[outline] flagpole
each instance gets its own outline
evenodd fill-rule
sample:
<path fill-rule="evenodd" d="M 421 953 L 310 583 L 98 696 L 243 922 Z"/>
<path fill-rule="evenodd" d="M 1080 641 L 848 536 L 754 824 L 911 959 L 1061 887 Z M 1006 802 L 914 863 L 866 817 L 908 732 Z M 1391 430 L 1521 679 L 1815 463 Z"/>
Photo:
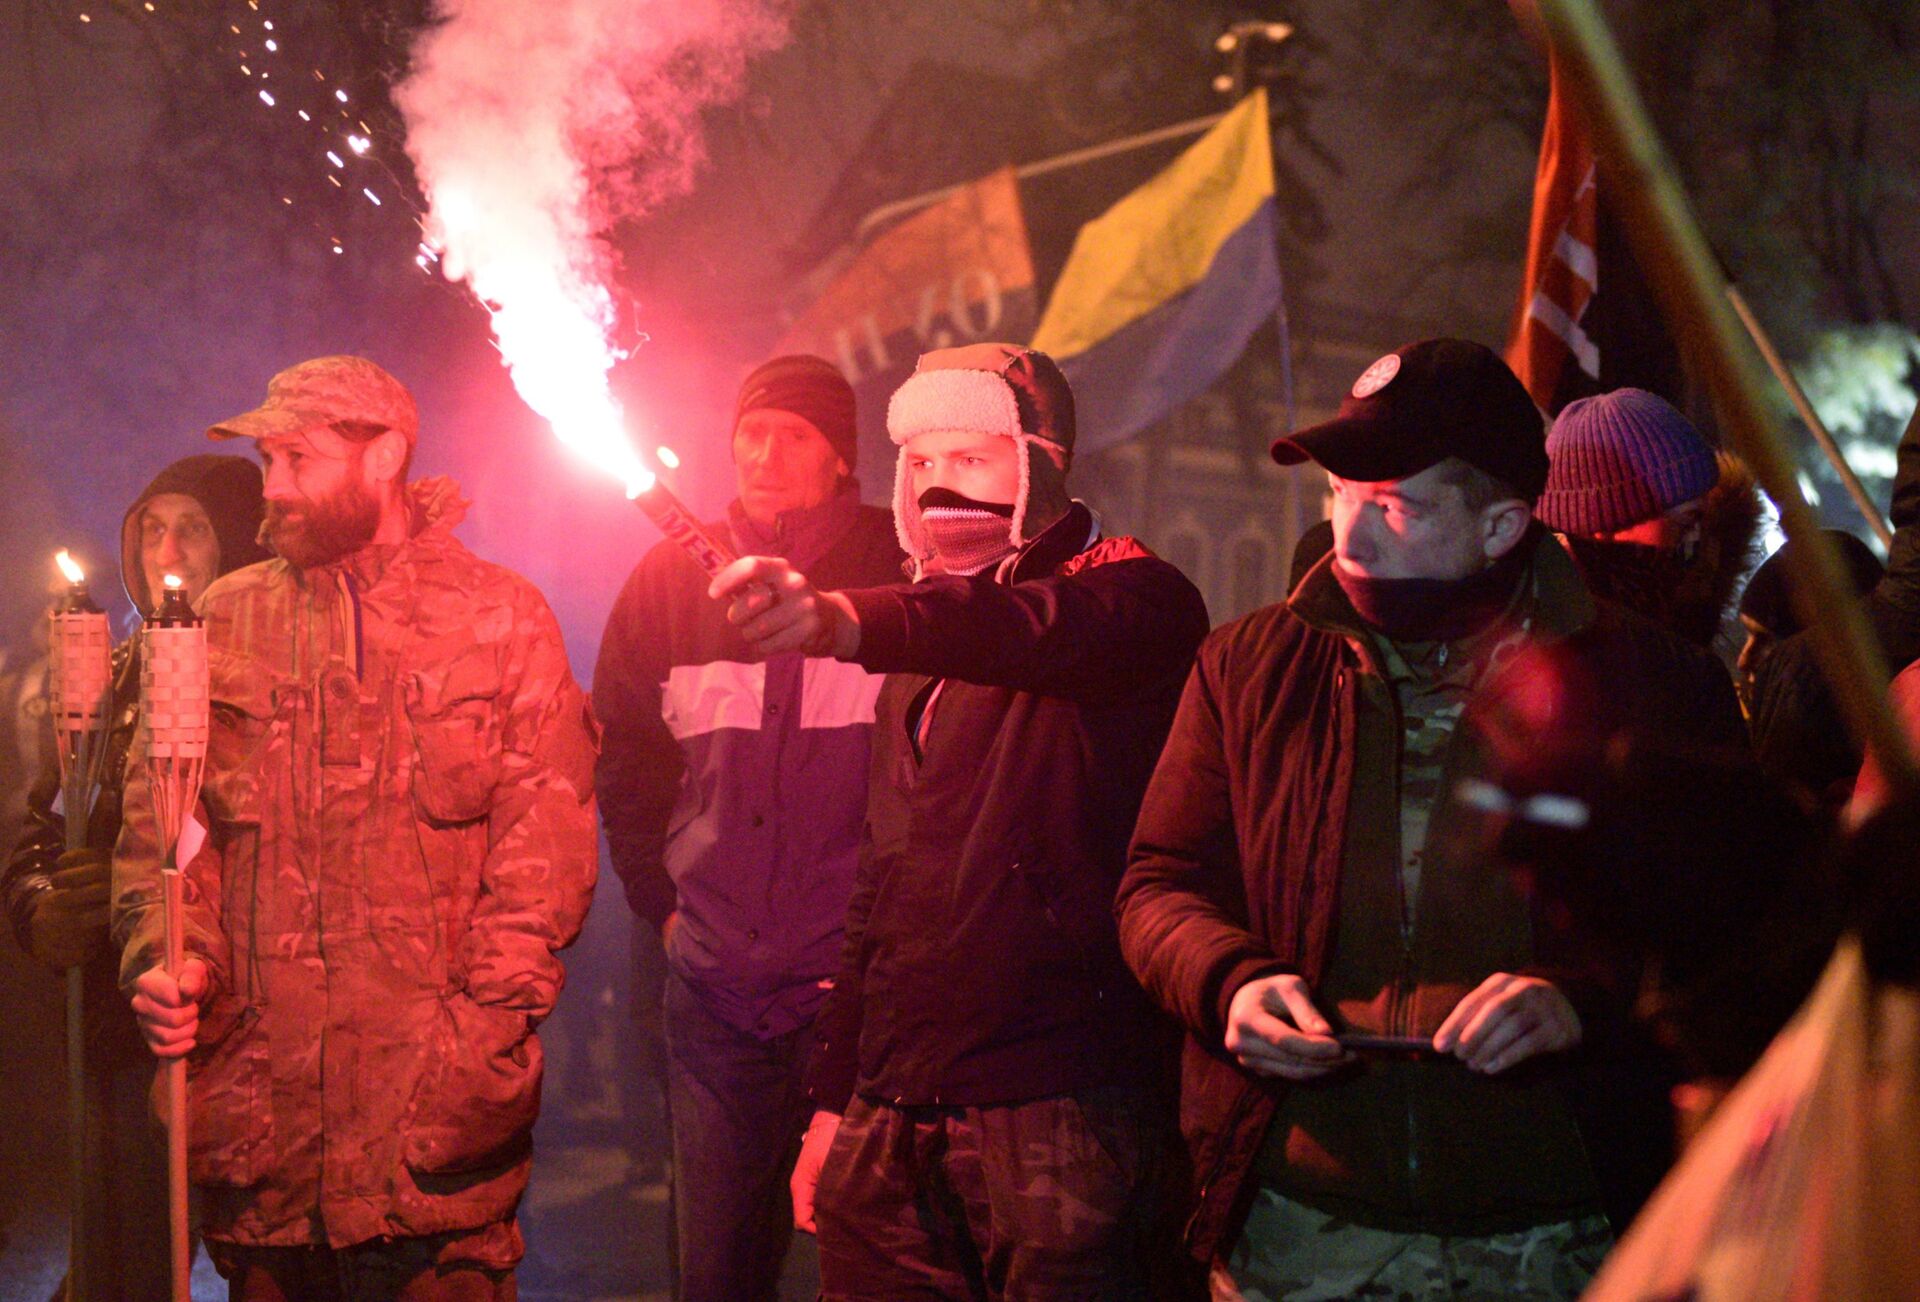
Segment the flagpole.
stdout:
<path fill-rule="evenodd" d="M 1540 8 L 1556 55 L 1562 57 L 1570 86 L 1598 140 L 1600 162 L 1617 197 L 1637 254 L 1690 359 L 1707 379 L 1729 436 L 1778 508 L 1786 533 L 1802 545 L 1787 552 L 1796 603 L 1806 620 L 1816 653 L 1851 730 L 1879 757 L 1895 790 L 1908 794 L 1920 788 L 1909 740 L 1888 705 L 1886 663 L 1844 576 L 1838 553 L 1800 492 L 1794 462 L 1769 421 L 1760 372 L 1741 345 L 1740 326 L 1725 296 L 1725 282 L 1609 29 L 1593 0 L 1541 0 Z"/>
<path fill-rule="evenodd" d="M 1768 366 L 1787 393 L 1798 414 L 1829 460 L 1856 507 L 1883 545 L 1890 548 L 1893 540 L 1892 530 L 1840 450 L 1835 439 L 1815 410 L 1805 392 L 1746 301 L 1736 284 L 1728 282 L 1726 296 Z"/>
<path fill-rule="evenodd" d="M 1165 142 L 1200 135 L 1220 122 L 1228 113 L 1222 111 L 1060 154 L 1019 166 L 1014 169 L 1015 178 L 1024 180 Z M 969 182 L 962 182 L 887 203 L 870 211 L 856 227 L 852 243 L 862 245 L 875 227 L 949 198 L 963 190 Z"/>
<path fill-rule="evenodd" d="M 1283 289 L 1279 305 L 1274 314 L 1279 341 L 1280 380 L 1283 409 L 1283 434 L 1293 432 L 1296 424 L 1295 400 L 1291 356 L 1290 323 Z"/>

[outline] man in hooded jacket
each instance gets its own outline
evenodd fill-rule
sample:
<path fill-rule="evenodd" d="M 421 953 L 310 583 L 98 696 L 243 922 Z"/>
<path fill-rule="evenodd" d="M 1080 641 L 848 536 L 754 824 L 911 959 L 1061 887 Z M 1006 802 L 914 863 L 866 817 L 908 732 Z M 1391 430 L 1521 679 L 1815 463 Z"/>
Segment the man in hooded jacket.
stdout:
<path fill-rule="evenodd" d="M 129 760 L 123 827 L 114 860 L 114 931 L 122 949 L 121 978 L 149 1044 L 160 1057 L 190 1056 L 189 1164 L 209 1253 L 241 1302 L 313 1298 L 510 1299 L 523 1244 L 514 1216 L 528 1178 L 543 1062 L 536 1026 L 552 1010 L 565 975 L 557 953 L 576 938 L 590 900 L 597 862 L 592 787 L 597 734 L 547 603 L 525 579 L 475 557 L 451 535 L 466 506 L 447 479 L 406 482 L 419 422 L 411 394 L 385 370 L 357 356 L 305 361 L 273 377 L 263 406 L 213 427 L 211 436 L 253 438 L 265 466 L 266 536 L 279 558 L 220 580 L 204 596 L 212 719 L 197 817 L 205 844 L 186 866 L 185 961 L 177 978 L 163 971 L 159 872 L 164 858 L 138 736 Z"/>
<path fill-rule="evenodd" d="M 100 770 L 100 789 L 87 818 L 87 847 L 68 852 L 58 760 L 43 770 L 29 795 L 26 825 L 0 876 L 0 894 L 21 947 L 50 968 L 84 967 L 83 1035 L 88 1086 L 87 1187 L 79 1248 L 93 1302 L 166 1298 L 167 1228 L 164 1155 L 148 1115 L 147 1097 L 154 1070 L 117 983 L 118 966 L 108 946 L 110 855 L 120 828 L 123 771 L 139 705 L 140 641 L 137 634 L 115 647 L 110 731 Z M 127 509 L 121 531 L 122 572 L 128 596 L 142 616 L 154 607 L 162 575 L 180 576 L 190 603 L 197 603 L 215 578 L 268 557 L 257 538 L 263 511 L 260 469 L 244 458 L 204 454 L 182 459 L 164 468 Z"/>
<path fill-rule="evenodd" d="M 1122 962 L 1111 909 L 1130 827 L 1207 615 L 1200 594 L 1181 573 L 1130 538 L 1105 538 L 1092 512 L 1065 492 L 1075 432 L 1072 391 L 1051 358 L 1013 345 L 987 344 L 928 353 L 889 404 L 888 433 L 901 448 L 893 507 L 917 583 L 823 593 L 784 560 L 747 557 L 714 582 L 749 644 L 765 655 L 796 648 L 890 674 L 878 705 L 866 832 L 840 970 L 822 1013 L 810 1089 L 817 1111 L 792 1182 L 797 1218 L 817 1226 L 825 1298 L 1125 1298 L 1142 1296 L 1165 1113 L 1158 1091 L 1172 1042 Z"/>

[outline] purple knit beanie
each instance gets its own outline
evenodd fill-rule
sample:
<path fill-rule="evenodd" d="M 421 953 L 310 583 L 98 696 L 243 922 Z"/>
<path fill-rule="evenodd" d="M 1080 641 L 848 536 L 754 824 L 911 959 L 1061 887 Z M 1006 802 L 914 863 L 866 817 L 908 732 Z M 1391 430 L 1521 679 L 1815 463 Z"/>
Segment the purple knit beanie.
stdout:
<path fill-rule="evenodd" d="M 1620 530 L 1659 516 L 1707 493 L 1719 476 L 1715 454 L 1688 419 L 1662 397 L 1638 388 L 1624 388 L 1569 403 L 1559 414 L 1546 438 L 1550 470 L 1534 514 L 1554 530 L 1574 536 L 1591 537 Z"/>

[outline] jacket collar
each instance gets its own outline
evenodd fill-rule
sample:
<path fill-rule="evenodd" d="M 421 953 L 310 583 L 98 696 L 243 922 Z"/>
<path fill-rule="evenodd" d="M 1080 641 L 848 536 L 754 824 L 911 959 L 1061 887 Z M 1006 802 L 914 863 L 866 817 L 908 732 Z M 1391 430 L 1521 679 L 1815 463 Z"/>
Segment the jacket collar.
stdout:
<path fill-rule="evenodd" d="M 728 524 L 736 549 L 743 554 L 781 557 L 803 572 L 811 568 L 853 524 L 861 505 L 858 481 L 849 477 L 826 499 L 815 506 L 780 512 L 770 529 L 757 524 L 747 513 L 738 498 L 728 506 Z"/>
<path fill-rule="evenodd" d="M 1094 512 L 1084 503 L 1075 498 L 1066 512 L 1001 565 L 996 574 L 997 580 L 1010 584 L 1047 576 L 1098 541 L 1101 536 L 1100 522 Z"/>

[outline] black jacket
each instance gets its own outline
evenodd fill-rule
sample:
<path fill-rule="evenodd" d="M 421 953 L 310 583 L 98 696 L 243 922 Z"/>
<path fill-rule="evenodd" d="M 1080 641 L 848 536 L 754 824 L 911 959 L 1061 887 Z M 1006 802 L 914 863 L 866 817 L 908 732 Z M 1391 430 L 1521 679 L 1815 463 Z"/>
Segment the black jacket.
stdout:
<path fill-rule="evenodd" d="M 1139 801 L 1207 621 L 1202 596 L 1180 572 L 1127 538 L 1097 541 L 1090 513 L 1078 503 L 1023 550 L 1005 577 L 940 577 L 905 586 L 849 592 L 861 620 L 860 664 L 893 675 L 879 700 L 866 836 L 840 975 L 817 1025 L 822 1040 L 808 1082 L 815 1102 L 838 1111 L 854 1092 L 895 1104 L 989 1105 L 1053 1096 L 1116 1083 L 1147 1083 L 1172 1041 L 1121 960 L 1111 906 Z"/>
<path fill-rule="evenodd" d="M 1820 666 L 1809 630 L 1781 640 L 1756 674 L 1751 728 L 1756 755 L 1767 774 L 1832 809 L 1844 802 L 1863 759 L 1862 748 L 1849 731 Z M 1884 575 L 1862 602 L 1862 610 L 1893 675 L 1920 658 L 1920 422 L 1911 422 L 1898 447 L 1890 513 L 1894 534 Z"/>

